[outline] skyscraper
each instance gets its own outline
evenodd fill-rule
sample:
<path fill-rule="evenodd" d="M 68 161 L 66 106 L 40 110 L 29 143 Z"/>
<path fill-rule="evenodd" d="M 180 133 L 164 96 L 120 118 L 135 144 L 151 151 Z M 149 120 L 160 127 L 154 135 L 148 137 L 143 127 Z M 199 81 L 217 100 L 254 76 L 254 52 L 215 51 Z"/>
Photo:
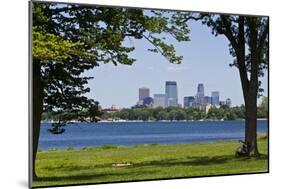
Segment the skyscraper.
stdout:
<path fill-rule="evenodd" d="M 231 106 L 232 103 L 230 98 L 227 98 L 225 102 L 228 107 L 232 107 Z"/>
<path fill-rule="evenodd" d="M 150 95 L 150 92 L 149 88 L 139 88 L 139 101 L 141 101 L 147 97 L 151 96 Z"/>
<path fill-rule="evenodd" d="M 154 94 L 154 102 L 153 107 L 165 107 L 166 95 L 164 94 Z"/>
<path fill-rule="evenodd" d="M 178 94 L 177 85 L 176 81 L 166 81 L 165 89 L 166 101 L 165 103 L 166 107 L 170 106 L 174 106 L 174 107 L 178 106 Z"/>
<path fill-rule="evenodd" d="M 195 99 L 194 96 L 187 96 L 189 97 L 184 97 L 184 108 L 188 107 L 192 107 L 194 104 Z"/>
<path fill-rule="evenodd" d="M 219 98 L 219 91 L 213 91 L 211 94 L 211 104 L 214 105 L 219 105 L 219 101 L 220 103 Z"/>
<path fill-rule="evenodd" d="M 201 83 L 199 83 L 197 87 L 196 102 L 197 103 L 200 105 L 202 105 L 204 102 L 204 85 Z"/>

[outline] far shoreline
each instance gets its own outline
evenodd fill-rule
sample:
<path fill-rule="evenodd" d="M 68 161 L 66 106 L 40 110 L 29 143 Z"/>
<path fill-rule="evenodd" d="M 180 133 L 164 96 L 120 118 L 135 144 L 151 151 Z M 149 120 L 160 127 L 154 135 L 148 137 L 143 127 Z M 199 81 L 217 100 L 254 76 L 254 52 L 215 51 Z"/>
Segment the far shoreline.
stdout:
<path fill-rule="evenodd" d="M 175 122 L 216 122 L 233 121 L 245 121 L 245 119 L 236 119 L 232 120 L 218 119 L 202 119 L 198 120 L 103 120 L 96 122 L 86 122 L 76 121 L 72 121 L 69 123 L 67 124 L 71 124 L 88 123 L 93 123 L 97 124 L 102 123 L 139 123 L 162 122 L 172 123 Z M 51 120 L 41 120 L 41 123 L 46 123 L 51 124 L 56 122 L 52 120 Z M 268 118 L 258 118 L 257 121 L 268 121 Z"/>

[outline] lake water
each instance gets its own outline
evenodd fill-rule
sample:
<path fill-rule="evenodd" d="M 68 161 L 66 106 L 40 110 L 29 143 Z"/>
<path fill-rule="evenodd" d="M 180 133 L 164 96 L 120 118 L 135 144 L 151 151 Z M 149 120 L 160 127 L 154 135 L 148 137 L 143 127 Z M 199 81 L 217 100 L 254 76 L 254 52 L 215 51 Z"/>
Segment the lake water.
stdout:
<path fill-rule="evenodd" d="M 141 144 L 171 144 L 182 143 L 205 142 L 217 141 L 234 140 L 236 141 L 244 139 L 244 121 L 187 121 L 185 122 L 121 122 L 99 123 L 88 123 L 70 124 L 65 127 L 66 131 L 62 134 L 57 135 L 51 134 L 48 130 L 52 125 L 48 123 L 43 123 L 41 127 L 39 143 L 39 148 L 44 150 L 52 148 L 63 149 L 70 147 L 76 148 L 93 147 L 105 145 L 118 145 L 131 146 Z M 268 132 L 268 120 L 258 120 L 258 132 Z"/>

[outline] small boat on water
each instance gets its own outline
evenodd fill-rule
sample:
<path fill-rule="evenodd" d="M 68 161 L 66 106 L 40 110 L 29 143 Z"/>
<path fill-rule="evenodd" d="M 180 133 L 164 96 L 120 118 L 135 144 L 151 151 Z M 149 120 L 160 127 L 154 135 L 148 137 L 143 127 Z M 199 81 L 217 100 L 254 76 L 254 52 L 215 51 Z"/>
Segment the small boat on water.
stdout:
<path fill-rule="evenodd" d="M 62 128 L 65 124 L 59 123 L 53 123 L 52 126 L 52 128 L 48 129 L 50 133 L 51 132 L 53 134 L 61 134 L 65 132 L 65 130 L 66 129 Z"/>

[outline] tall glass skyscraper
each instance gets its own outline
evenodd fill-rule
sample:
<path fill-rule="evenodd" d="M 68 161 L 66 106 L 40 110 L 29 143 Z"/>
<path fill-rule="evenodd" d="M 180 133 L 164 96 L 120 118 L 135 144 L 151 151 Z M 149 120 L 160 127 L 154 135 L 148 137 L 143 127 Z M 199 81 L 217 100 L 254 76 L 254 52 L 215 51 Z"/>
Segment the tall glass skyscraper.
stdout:
<path fill-rule="evenodd" d="M 178 106 L 178 94 L 177 85 L 176 81 L 166 81 L 165 89 L 166 101 L 165 103 L 166 107 L 173 106 L 175 107 Z"/>
<path fill-rule="evenodd" d="M 219 105 L 219 101 L 220 103 L 219 98 L 219 91 L 213 91 L 211 94 L 211 104 L 214 105 Z"/>
<path fill-rule="evenodd" d="M 204 85 L 201 83 L 199 83 L 197 89 L 196 102 L 201 105 L 204 103 Z"/>

